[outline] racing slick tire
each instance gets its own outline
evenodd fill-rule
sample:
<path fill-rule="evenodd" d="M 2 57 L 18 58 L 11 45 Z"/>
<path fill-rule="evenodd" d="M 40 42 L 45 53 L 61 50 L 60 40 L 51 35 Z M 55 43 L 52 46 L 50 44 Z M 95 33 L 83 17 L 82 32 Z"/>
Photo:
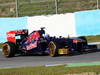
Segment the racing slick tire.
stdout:
<path fill-rule="evenodd" d="M 57 52 L 58 46 L 57 42 L 53 41 L 51 41 L 48 46 L 48 47 L 50 51 L 49 55 L 53 57 L 57 56 L 58 54 L 58 50 Z"/>
<path fill-rule="evenodd" d="M 14 57 L 16 49 L 15 44 L 11 42 L 6 42 L 3 44 L 2 51 L 3 56 L 8 57 Z"/>

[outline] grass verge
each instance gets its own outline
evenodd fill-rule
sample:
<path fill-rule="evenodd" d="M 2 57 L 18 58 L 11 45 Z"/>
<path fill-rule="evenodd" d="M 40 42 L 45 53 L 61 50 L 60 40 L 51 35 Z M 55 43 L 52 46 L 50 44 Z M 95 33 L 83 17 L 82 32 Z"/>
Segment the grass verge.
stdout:
<path fill-rule="evenodd" d="M 95 35 L 97 36 L 86 36 L 86 38 L 88 41 L 89 42 L 100 42 L 100 35 Z"/>
<path fill-rule="evenodd" d="M 55 7 L 55 0 L 18 0 L 18 12 L 19 16 L 27 16 L 42 15 L 54 14 L 56 13 L 55 10 L 56 12 Z M 58 6 L 58 11 L 59 15 L 61 13 L 65 13 L 79 11 L 88 10 L 92 10 L 96 9 L 97 6 L 95 5 L 97 5 L 95 0 L 58 0 L 57 4 Z M 15 17 L 16 15 L 16 0 L 0 0 L 0 16 L 3 17 Z M 8 4 L 10 3 L 15 3 L 13 4 Z"/>
<path fill-rule="evenodd" d="M 0 75 L 100 75 L 100 66 L 92 66 L 78 67 L 66 67 L 63 65 L 61 66 L 47 67 L 42 66 L 38 67 L 28 67 L 18 68 L 4 69 L 0 69 Z"/>

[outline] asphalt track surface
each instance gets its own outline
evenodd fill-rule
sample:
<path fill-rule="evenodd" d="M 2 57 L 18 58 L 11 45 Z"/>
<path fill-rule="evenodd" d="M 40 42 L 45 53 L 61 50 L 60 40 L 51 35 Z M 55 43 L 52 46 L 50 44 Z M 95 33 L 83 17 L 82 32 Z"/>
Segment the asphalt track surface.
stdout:
<path fill-rule="evenodd" d="M 72 54 L 68 55 L 64 55 L 56 57 L 45 56 L 41 55 L 42 56 L 38 55 L 26 56 L 17 56 L 10 58 L 6 58 L 3 56 L 2 55 L 1 50 L 0 53 L 0 68 L 6 68 L 19 67 L 34 66 L 48 65 L 63 64 L 75 63 L 88 62 L 99 62 L 100 60 L 100 50 L 90 50 L 92 51 L 88 51 L 82 54 L 80 54 L 76 52 Z"/>

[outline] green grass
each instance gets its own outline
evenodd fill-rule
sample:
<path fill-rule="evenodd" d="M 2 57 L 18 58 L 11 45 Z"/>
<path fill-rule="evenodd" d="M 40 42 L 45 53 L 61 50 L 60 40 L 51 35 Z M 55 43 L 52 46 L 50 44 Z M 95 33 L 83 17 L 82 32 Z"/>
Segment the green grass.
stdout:
<path fill-rule="evenodd" d="M 96 73 L 96 75 L 99 73 L 100 75 L 100 66 L 94 66 L 80 67 L 76 67 L 70 68 L 72 67 L 68 68 L 70 67 L 66 67 L 63 65 L 64 66 L 61 66 L 47 67 L 42 66 L 38 67 L 28 67 L 18 68 L 4 69 L 0 69 L 0 75 L 61 75 L 72 74 L 76 74 L 89 72 Z M 89 74 L 92 75 L 94 74 Z"/>
<path fill-rule="evenodd" d="M 0 3 L 4 3 L 13 2 L 16 0 L 0 0 Z"/>
<path fill-rule="evenodd" d="M 89 10 L 96 9 L 96 2 L 93 0 L 59 0 L 58 5 L 58 12 L 59 14 L 62 13 L 75 12 L 76 11 Z M 34 15 L 32 16 L 36 15 L 40 15 L 41 13 L 44 14 L 55 14 L 55 8 L 54 1 L 47 1 L 43 2 L 39 2 L 35 3 L 28 4 L 30 3 L 26 4 L 23 4 L 19 6 L 19 9 L 20 13 L 24 13 L 22 14 L 18 14 L 21 16 L 28 16 L 26 15 L 30 16 L 29 14 L 25 13 L 25 12 L 29 11 L 30 13 L 33 9 L 35 12 L 30 14 L 32 15 L 31 16 Z M 42 12 L 44 11 L 42 10 L 48 10 L 46 11 Z M 39 11 L 40 10 L 42 11 Z M 52 11 L 49 11 L 50 10 Z"/>
<path fill-rule="evenodd" d="M 100 42 L 100 35 L 95 35 L 97 36 L 86 36 L 86 37 L 89 43 L 90 42 Z"/>
<path fill-rule="evenodd" d="M 19 0 L 19 9 L 18 7 L 19 12 L 19 16 L 29 16 L 40 15 L 45 14 L 43 15 L 51 14 L 55 14 L 55 5 L 54 0 L 42 0 L 42 3 L 41 0 L 31 0 L 33 2 L 31 3 L 30 4 L 30 0 L 23 0 Z M 96 9 L 96 1 L 94 0 L 59 0 L 58 5 L 58 11 L 59 15 L 61 13 L 65 13 L 78 11 L 87 10 L 91 10 Z M 3 17 L 14 17 L 15 15 L 15 5 L 4 5 L 6 6 L 1 7 L 3 6 L 0 6 L 0 16 Z M 0 0 L 1 5 L 3 3 L 15 2 L 15 0 Z M 9 11 L 11 10 L 9 9 L 14 8 L 14 12 Z M 25 2 L 27 3 L 22 3 Z M 100 4 L 100 1 L 99 2 Z"/>

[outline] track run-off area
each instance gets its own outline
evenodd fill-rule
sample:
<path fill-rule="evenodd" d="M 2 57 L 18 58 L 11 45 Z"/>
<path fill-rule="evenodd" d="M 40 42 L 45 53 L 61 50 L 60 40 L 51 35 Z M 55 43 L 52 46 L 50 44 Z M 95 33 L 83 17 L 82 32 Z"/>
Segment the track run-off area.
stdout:
<path fill-rule="evenodd" d="M 86 52 L 82 54 L 77 53 L 77 52 L 67 55 L 63 55 L 56 57 L 52 57 L 48 55 L 39 55 L 25 56 L 16 56 L 11 58 L 7 58 L 3 56 L 2 55 L 1 48 L 0 50 L 0 68 L 5 68 L 20 67 L 32 66 L 36 66 L 51 65 L 64 64 L 79 63 L 84 63 L 85 61 L 85 63 L 89 62 L 87 63 L 92 62 L 99 62 L 100 60 L 100 50 L 91 50 Z"/>

